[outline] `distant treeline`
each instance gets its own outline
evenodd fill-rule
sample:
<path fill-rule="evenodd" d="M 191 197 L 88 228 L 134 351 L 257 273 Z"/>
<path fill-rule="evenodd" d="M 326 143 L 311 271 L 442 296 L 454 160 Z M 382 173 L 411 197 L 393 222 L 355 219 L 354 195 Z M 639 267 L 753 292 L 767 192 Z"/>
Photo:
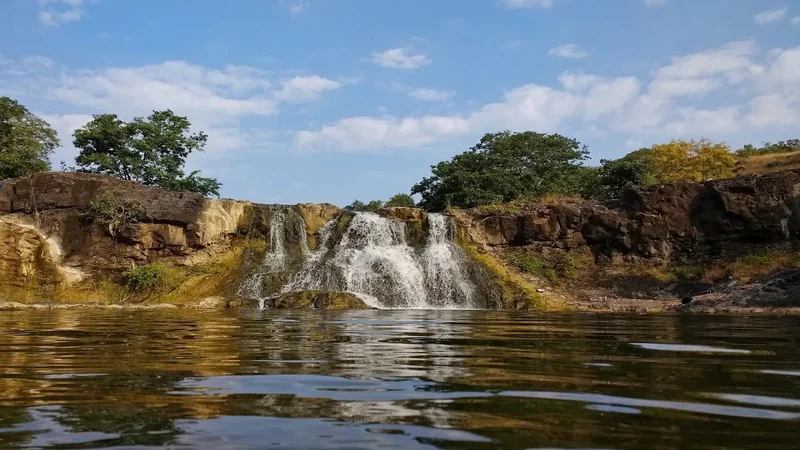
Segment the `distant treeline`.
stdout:
<path fill-rule="evenodd" d="M 707 140 L 675 140 L 634 151 L 618 159 L 600 161 L 598 166 L 584 165 L 590 154 L 587 147 L 574 139 L 557 134 L 503 131 L 485 135 L 470 149 L 432 167 L 432 174 L 413 186 L 408 194 L 398 194 L 387 200 L 355 201 L 345 208 L 352 211 L 375 211 L 383 207 L 417 206 L 433 211 L 454 207 L 464 208 L 553 195 L 565 195 L 604 200 L 615 198 L 632 186 L 733 177 L 737 159 L 800 151 L 800 140 L 796 139 L 765 144 L 759 148 L 749 144 L 733 152 L 726 144 Z M 127 123 L 113 114 L 99 114 L 73 134 L 73 143 L 80 151 L 74 168 L 62 164 L 62 169 L 102 174 L 172 190 L 186 190 L 208 195 L 219 195 L 220 183 L 217 179 L 201 177 L 197 171 L 185 175 L 184 163 L 190 153 L 204 150 L 208 137 L 203 131 L 191 135 L 189 119 L 166 111 L 155 111 L 146 118 L 138 117 Z M 0 180 L 51 169 L 49 158 L 60 144 L 56 131 L 45 121 L 11 98 L 0 96 Z M 412 195 L 420 195 L 421 201 L 416 206 Z"/>

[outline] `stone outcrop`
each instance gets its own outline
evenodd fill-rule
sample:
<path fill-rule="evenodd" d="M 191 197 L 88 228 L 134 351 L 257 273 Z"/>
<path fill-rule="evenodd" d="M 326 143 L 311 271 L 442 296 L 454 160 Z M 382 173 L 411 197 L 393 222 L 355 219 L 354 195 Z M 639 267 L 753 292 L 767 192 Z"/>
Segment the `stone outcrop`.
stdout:
<path fill-rule="evenodd" d="M 618 205 L 610 205 L 581 201 L 531 206 L 517 213 L 491 213 L 477 209 L 455 213 L 461 236 L 468 241 L 487 247 L 532 246 L 542 248 L 571 249 L 587 246 L 599 258 L 621 255 L 677 261 L 734 256 L 765 245 L 781 245 L 792 246 L 800 243 L 800 170 L 696 183 L 671 184 L 639 188 L 629 191 Z"/>
<path fill-rule="evenodd" d="M 40 293 L 92 278 L 96 280 L 113 278 L 123 271 L 137 266 L 156 262 L 170 265 L 185 266 L 207 263 L 229 253 L 236 238 L 242 235 L 242 223 L 256 211 L 269 211 L 283 206 L 256 205 L 250 202 L 221 199 L 208 199 L 194 193 L 169 191 L 94 174 L 48 172 L 3 182 L 0 194 L 0 250 L 6 250 L 0 263 L 0 284 L 20 289 L 41 300 L 52 301 L 52 295 Z M 141 212 L 130 225 L 116 233 L 90 222 L 86 213 L 97 198 L 118 198 L 140 207 Z M 340 212 L 336 206 L 325 204 L 304 204 L 291 207 L 308 224 L 309 242 L 313 244 L 316 231 Z M 217 284 L 231 285 L 231 279 Z M 15 294 L 14 299 L 23 298 Z"/>
<path fill-rule="evenodd" d="M 274 309 L 313 309 L 336 310 L 370 309 L 363 301 L 353 294 L 345 292 L 302 291 L 304 292 L 287 293 L 272 299 L 268 300 L 265 306 Z"/>
<path fill-rule="evenodd" d="M 284 270 L 262 275 L 261 282 L 281 286 L 300 268 L 309 250 L 317 248 L 324 224 L 336 220 L 329 239 L 339 239 L 354 216 L 330 204 L 262 205 L 244 201 L 207 199 L 192 193 L 167 191 L 97 175 L 70 173 L 42 173 L 2 183 L 0 204 L 0 300 L 27 302 L 54 300 L 66 285 L 83 283 L 78 302 L 149 302 L 147 295 L 115 294 L 111 301 L 104 291 L 86 300 L 84 294 L 96 289 L 98 280 L 123 291 L 118 277 L 126 269 L 155 262 L 181 268 L 182 285 L 164 298 L 166 302 L 203 308 L 233 307 L 253 304 L 237 297 L 239 282 L 244 276 L 261 271 L 268 246 L 272 218 L 281 218 L 286 258 Z M 556 262 L 546 270 L 575 271 L 575 260 L 588 258 L 598 264 L 708 265 L 769 249 L 789 251 L 800 248 L 800 169 L 703 183 L 672 184 L 634 189 L 613 205 L 573 199 L 513 208 L 482 208 L 450 212 L 456 220 L 456 239 L 474 261 L 469 277 L 495 286 L 488 307 L 557 309 L 569 304 L 577 289 L 573 282 L 566 290 L 546 284 L 548 273 L 538 278 L 509 264 L 513 251 L 542 258 L 516 261 L 518 267 Z M 117 196 L 142 207 L 134 223 L 115 233 L 87 222 L 86 212 L 99 196 Z M 367 307 L 358 297 L 347 293 L 308 291 L 280 296 L 267 302 L 272 308 L 362 309 Z M 724 291 L 752 306 L 768 293 L 772 305 L 793 306 L 783 300 L 800 292 L 800 279 L 776 276 L 755 287 L 740 286 Z M 379 216 L 405 222 L 406 240 L 414 249 L 424 247 L 430 227 L 428 214 L 420 209 L 400 207 L 379 209 Z M 712 294 L 697 292 L 698 302 Z M 609 296 L 594 305 L 611 301 Z"/>

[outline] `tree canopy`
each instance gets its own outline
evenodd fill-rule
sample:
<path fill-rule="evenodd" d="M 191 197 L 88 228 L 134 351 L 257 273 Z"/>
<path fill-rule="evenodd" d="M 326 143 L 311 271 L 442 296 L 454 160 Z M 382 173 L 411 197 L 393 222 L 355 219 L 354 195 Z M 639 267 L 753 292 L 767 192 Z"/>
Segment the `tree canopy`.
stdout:
<path fill-rule="evenodd" d="M 416 205 L 415 201 L 410 195 L 402 193 L 398 193 L 390 198 L 385 205 L 387 207 L 415 207 Z"/>
<path fill-rule="evenodd" d="M 190 135 L 191 124 L 186 117 L 177 116 L 171 110 L 155 111 L 147 118 L 136 117 L 130 122 L 123 121 L 114 114 L 95 115 L 92 121 L 74 132 L 74 145 L 81 151 L 75 162 L 81 171 L 106 175 L 172 190 L 186 190 L 206 195 L 219 195 L 220 184 L 216 179 L 200 177 L 197 170 L 186 176 L 184 172 L 185 160 L 191 152 L 204 150 L 208 137 L 203 131 Z"/>
<path fill-rule="evenodd" d="M 714 143 L 706 139 L 695 141 L 674 140 L 665 144 L 660 144 L 652 146 L 652 171 L 658 183 L 697 181 L 731 177 L 736 160 L 729 147 L 723 143 Z"/>
<path fill-rule="evenodd" d="M 519 133 L 505 131 L 486 135 L 475 146 L 447 161 L 432 166 L 432 175 L 413 186 L 411 192 L 422 196 L 421 206 L 429 210 L 442 210 L 449 206 L 466 208 L 491 203 L 512 201 L 520 197 L 543 195 L 553 193 L 575 193 L 579 188 L 576 178 L 581 174 L 581 162 L 587 158 L 588 150 L 577 141 L 557 134 L 542 134 L 530 131 Z"/>
<path fill-rule="evenodd" d="M 0 97 L 0 179 L 15 178 L 37 172 L 50 170 L 49 157 L 60 144 L 56 131 L 45 121 L 31 113 L 27 108 L 9 97 Z"/>
<path fill-rule="evenodd" d="M 353 212 L 375 212 L 382 208 L 384 204 L 381 200 L 373 200 L 366 203 L 359 200 L 355 200 L 349 205 L 344 208 L 345 210 Z"/>

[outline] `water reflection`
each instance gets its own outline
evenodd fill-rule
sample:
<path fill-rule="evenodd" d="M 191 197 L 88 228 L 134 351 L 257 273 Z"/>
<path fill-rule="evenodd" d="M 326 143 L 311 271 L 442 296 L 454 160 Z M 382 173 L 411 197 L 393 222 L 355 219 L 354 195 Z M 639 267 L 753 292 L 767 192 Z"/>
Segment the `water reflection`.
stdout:
<path fill-rule="evenodd" d="M 195 448 L 667 448 L 791 448 L 800 438 L 800 318 L 559 314 L 539 315 L 480 311 L 230 312 L 146 311 L 55 311 L 8 312 L 0 320 L 0 447 L 69 448 L 176 446 Z"/>

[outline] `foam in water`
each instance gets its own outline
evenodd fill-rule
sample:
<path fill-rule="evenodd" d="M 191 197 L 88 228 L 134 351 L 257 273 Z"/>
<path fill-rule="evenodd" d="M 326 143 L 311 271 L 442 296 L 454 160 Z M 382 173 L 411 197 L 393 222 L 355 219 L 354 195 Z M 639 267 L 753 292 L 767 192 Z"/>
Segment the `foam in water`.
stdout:
<path fill-rule="evenodd" d="M 340 241 L 332 246 L 328 244 L 335 228 L 332 222 L 321 231 L 319 249 L 309 257 L 303 267 L 283 289 L 283 293 L 307 290 L 344 291 L 355 293 L 370 306 L 381 308 L 438 308 L 459 309 L 475 307 L 476 287 L 469 277 L 466 265 L 467 259 L 462 250 L 451 242 L 451 228 L 448 218 L 438 214 L 429 214 L 429 233 L 425 247 L 418 251 L 406 243 L 405 222 L 383 218 L 373 213 L 356 213 Z"/>

